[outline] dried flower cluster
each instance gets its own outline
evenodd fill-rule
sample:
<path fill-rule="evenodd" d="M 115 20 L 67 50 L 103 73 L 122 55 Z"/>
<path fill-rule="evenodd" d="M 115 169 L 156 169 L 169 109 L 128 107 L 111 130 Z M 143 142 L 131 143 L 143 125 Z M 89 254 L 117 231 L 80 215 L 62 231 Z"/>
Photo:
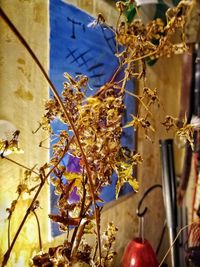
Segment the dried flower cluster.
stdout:
<path fill-rule="evenodd" d="M 125 157 L 120 158 L 122 148 L 120 144 L 120 139 L 122 131 L 122 126 L 121 122 L 124 109 L 123 100 L 123 95 L 120 90 L 116 90 L 116 85 L 114 84 L 109 86 L 105 92 L 92 97 L 86 97 L 82 89 L 85 89 L 86 84 L 84 82 L 84 86 L 78 86 L 82 83 L 82 79 L 86 82 L 86 76 L 78 76 L 73 80 L 68 74 L 67 77 L 68 81 L 64 82 L 64 89 L 62 93 L 62 100 L 65 107 L 70 111 L 70 115 L 79 137 L 81 146 L 84 151 L 90 170 L 93 182 L 97 189 L 110 183 L 110 178 L 113 172 L 114 171 L 118 171 L 118 167 Z M 55 164 L 55 162 L 59 160 L 60 156 L 64 149 L 66 144 L 69 144 L 68 149 L 68 153 L 80 159 L 81 174 L 73 176 L 73 174 L 68 174 L 67 180 L 79 179 L 81 185 L 81 175 L 85 175 L 86 168 L 80 147 L 75 138 L 73 138 L 64 130 L 60 132 L 58 142 L 53 145 L 53 156 L 51 160 L 51 164 Z M 58 104 L 56 99 L 51 99 L 46 104 L 46 109 L 47 111 L 44 117 L 42 127 L 47 129 L 52 121 L 59 118 L 68 128 L 69 132 L 71 129 L 69 123 Z M 58 166 L 59 172 L 55 174 L 60 180 L 65 171 L 65 166 Z M 129 153 L 130 159 L 132 158 L 135 165 L 135 160 L 136 156 Z M 73 187 L 77 185 L 77 181 Z"/>
<path fill-rule="evenodd" d="M 143 81 L 144 87 L 138 95 L 127 91 L 128 94 L 133 96 L 144 110 L 143 114 L 140 114 L 140 107 L 137 115 L 132 115 L 133 119 L 123 127 L 132 127 L 136 130 L 139 128 L 144 130 L 145 137 L 151 141 L 152 134 L 155 130 L 152 124 L 152 108 L 155 104 L 160 105 L 158 90 L 155 88 L 148 88 L 146 85 L 146 62 L 151 62 L 163 56 L 167 57 L 187 51 L 187 46 L 185 42 L 184 27 L 186 23 L 186 19 L 190 10 L 191 5 L 191 1 L 180 1 L 176 7 L 169 8 L 166 13 L 166 22 L 159 18 L 152 20 L 147 23 L 143 23 L 139 16 L 137 18 L 127 22 L 123 19 L 119 20 L 116 30 L 116 37 L 117 43 L 122 45 L 124 47 L 123 51 L 117 54 L 120 61 L 121 67 L 125 67 L 125 80 L 135 78 Z M 185 120 L 182 127 L 178 127 L 178 124 L 174 121 L 165 128 L 168 130 L 173 128 L 178 136 L 187 140 L 192 147 L 193 139 L 193 134 L 194 128 L 192 124 L 188 125 Z M 117 2 L 117 7 L 121 15 L 128 10 L 131 5 L 135 5 L 135 1 L 129 1 L 122 2 L 122 1 Z M 168 116 L 165 123 L 161 124 L 166 126 L 168 120 L 171 121 L 172 117 Z M 137 14 L 139 15 L 139 11 L 136 6 Z"/>
<path fill-rule="evenodd" d="M 55 253 L 62 252 L 64 258 L 71 262 L 78 262 L 82 260 L 91 264 L 96 262 L 97 267 L 100 263 L 100 258 L 96 256 L 96 251 L 89 253 L 86 260 L 86 255 L 81 252 L 81 243 L 82 237 L 90 229 L 89 233 L 97 234 L 94 227 L 94 218 L 100 229 L 100 207 L 96 203 L 101 202 L 100 195 L 101 188 L 111 183 L 111 176 L 114 171 L 118 176 L 118 181 L 116 187 L 116 195 L 118 195 L 122 185 L 127 182 L 132 186 L 134 190 L 138 191 L 138 184 L 136 180 L 133 176 L 133 166 L 142 161 L 140 155 L 133 153 L 120 146 L 120 139 L 122 131 L 122 116 L 124 109 L 122 91 L 117 88 L 115 84 L 109 86 L 106 91 L 92 97 L 86 97 L 85 92 L 88 79 L 84 76 L 77 76 L 74 79 L 65 73 L 67 80 L 64 84 L 64 88 L 62 94 L 62 101 L 65 107 L 69 112 L 80 141 L 81 147 L 84 151 L 87 161 L 85 163 L 78 141 L 64 130 L 60 132 L 58 140 L 53 146 L 53 156 L 50 163 L 51 166 L 57 165 L 53 172 L 51 179 L 51 183 L 55 186 L 55 193 L 60 196 L 57 204 L 59 211 L 58 215 L 49 214 L 49 218 L 60 225 L 60 230 L 68 233 L 71 226 L 75 227 L 71 239 L 66 242 L 63 246 L 55 249 Z M 46 102 L 46 112 L 42 120 L 41 125 L 44 129 L 48 129 L 53 135 L 53 130 L 49 126 L 53 121 L 58 119 L 68 127 L 69 132 L 71 129 L 69 122 L 55 98 Z M 79 159 L 78 164 L 78 173 L 70 173 L 63 164 L 59 161 L 63 153 L 67 153 Z M 108 240 L 102 244 L 106 249 L 106 254 L 101 256 L 101 262 L 108 262 L 112 260 L 115 253 L 110 251 L 114 238 L 110 233 L 113 226 L 109 223 L 109 228 L 106 233 Z M 44 266 L 39 264 L 46 258 L 46 253 L 33 258 L 34 266 Z M 79 200 L 71 203 L 70 199 L 70 195 L 75 189 Z M 92 188 L 89 183 L 89 179 L 87 171 L 88 166 L 92 180 Z M 54 262 L 51 258 L 52 250 L 47 260 Z M 94 214 L 94 204 L 97 212 Z M 95 204 L 93 202 L 93 194 L 95 198 Z M 95 255 L 91 258 L 92 253 Z M 55 257 L 53 252 L 53 259 Z"/>
<path fill-rule="evenodd" d="M 171 116 L 166 116 L 165 121 L 161 123 L 165 126 L 165 127 L 167 131 L 171 129 L 174 129 L 176 133 L 176 137 L 180 139 L 180 141 L 184 142 L 185 143 L 188 141 L 193 151 L 194 147 L 194 138 L 193 140 L 195 125 L 193 124 L 189 124 L 188 125 L 186 117 L 185 119 L 181 121 L 178 119 Z"/>
<path fill-rule="evenodd" d="M 62 245 L 49 249 L 48 253 L 41 253 L 33 258 L 33 262 L 34 266 L 61 266 L 65 267 L 72 266 L 82 266 L 84 267 L 91 266 L 95 267 L 100 263 L 95 261 L 96 248 L 93 256 L 91 259 L 92 253 L 92 247 L 87 244 L 82 238 L 79 245 L 79 249 L 76 253 L 75 257 L 70 257 L 71 251 L 71 244 L 67 241 Z M 106 267 L 112 266 L 112 261 L 117 252 L 112 250 L 112 246 L 115 241 L 115 236 L 118 229 L 112 224 L 114 223 L 109 223 L 106 231 L 102 234 L 101 238 L 102 246 L 102 255 L 101 266 L 108 266 Z M 86 227 L 89 229 L 90 227 Z"/>
<path fill-rule="evenodd" d="M 11 140 L 0 140 L 0 151 L 2 158 L 5 154 L 9 154 L 14 152 L 15 153 L 24 153 L 22 152 L 24 151 L 19 148 L 18 139 L 20 133 L 18 130 L 13 133 L 13 136 Z"/>
<path fill-rule="evenodd" d="M 127 23 L 123 21 L 120 23 L 116 30 L 116 38 L 119 44 L 123 45 L 125 49 L 122 53 L 118 55 L 120 57 L 122 64 L 134 62 L 142 58 L 150 57 L 151 59 L 158 58 L 162 56 L 166 56 L 169 57 L 173 54 L 182 53 L 187 50 L 185 42 L 184 33 L 183 29 L 186 21 L 186 16 L 190 5 L 188 1 L 180 1 L 180 3 L 175 7 L 168 9 L 166 13 L 166 18 L 167 22 L 166 24 L 159 18 L 144 24 L 141 19 L 134 19 L 131 23 Z M 125 4 L 121 1 L 117 5 L 121 13 L 127 8 L 126 6 L 128 2 Z M 180 39 L 178 43 L 174 43 L 173 38 L 179 29 L 181 34 Z"/>

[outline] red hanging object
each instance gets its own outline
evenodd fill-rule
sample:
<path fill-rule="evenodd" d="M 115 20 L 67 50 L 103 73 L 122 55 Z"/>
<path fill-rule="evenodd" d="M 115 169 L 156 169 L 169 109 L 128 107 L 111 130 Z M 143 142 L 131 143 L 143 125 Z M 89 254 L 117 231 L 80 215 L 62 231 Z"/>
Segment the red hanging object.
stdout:
<path fill-rule="evenodd" d="M 153 250 L 153 249 L 149 242 L 145 239 L 140 238 L 136 238 L 131 241 L 130 241 L 125 250 L 122 261 L 122 267 L 158 267 L 159 265 L 154 251 Z"/>
<path fill-rule="evenodd" d="M 154 189 L 157 188 L 162 188 L 161 184 L 156 184 L 152 186 L 147 190 L 146 190 L 143 196 L 139 202 L 137 208 L 136 213 L 139 218 L 139 237 L 135 238 L 131 241 L 129 243 L 125 249 L 124 254 L 122 260 L 122 267 L 158 267 L 159 265 L 158 261 L 157 260 L 156 255 L 152 247 L 149 242 L 145 239 L 144 238 L 144 216 L 147 211 L 147 206 L 141 213 L 140 208 L 145 197 Z"/>

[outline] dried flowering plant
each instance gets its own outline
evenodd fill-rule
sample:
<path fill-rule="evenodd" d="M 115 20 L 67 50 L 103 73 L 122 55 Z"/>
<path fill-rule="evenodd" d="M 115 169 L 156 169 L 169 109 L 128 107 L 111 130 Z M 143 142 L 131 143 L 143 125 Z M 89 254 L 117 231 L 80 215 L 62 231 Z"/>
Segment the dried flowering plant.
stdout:
<path fill-rule="evenodd" d="M 67 244 L 69 251 L 68 259 L 75 262 L 82 260 L 82 253 L 78 253 L 78 247 L 82 237 L 89 226 L 91 233 L 97 234 L 97 243 L 99 248 L 103 242 L 98 234 L 100 231 L 100 208 L 97 202 L 101 202 L 100 195 L 100 189 L 105 186 L 111 183 L 111 176 L 114 171 L 118 174 L 118 181 L 116 187 L 116 195 L 118 195 L 122 185 L 127 181 L 137 192 L 138 188 L 138 184 L 136 180 L 133 176 L 133 166 L 142 160 L 140 155 L 129 151 L 125 148 L 121 147 L 120 140 L 122 129 L 121 121 L 124 108 L 121 88 L 114 85 L 110 85 L 105 92 L 101 92 L 92 97 L 86 97 L 84 92 L 87 84 L 87 77 L 83 76 L 71 77 L 65 73 L 67 79 L 65 83 L 61 98 L 64 107 L 69 110 L 73 124 L 78 136 L 80 144 L 65 130 L 60 132 L 58 140 L 53 146 L 53 156 L 50 162 L 50 166 L 55 166 L 60 159 L 67 144 L 68 146 L 68 153 L 79 159 L 80 173 L 71 173 L 60 162 L 54 170 L 51 178 L 51 182 L 55 187 L 55 193 L 60 196 L 57 205 L 59 209 L 59 215 L 49 214 L 50 219 L 59 224 L 61 231 L 68 232 L 70 226 L 75 227 L 71 240 Z M 59 118 L 65 125 L 68 125 L 69 132 L 72 128 L 62 109 L 59 105 L 57 99 L 53 98 L 46 102 L 46 112 L 40 124 L 43 129 L 47 129 L 52 133 L 51 124 L 54 120 Z M 71 193 L 76 186 L 76 193 L 79 197 L 79 201 L 70 203 L 69 198 Z M 101 254 L 101 264 L 112 259 L 111 255 L 107 256 L 108 250 L 105 257 Z M 82 149 L 87 160 L 83 160 Z M 37 260 L 33 259 L 34 264 L 39 261 L 36 255 Z M 96 220 L 96 229 L 92 227 Z M 95 260 L 100 264 L 100 257 Z M 63 250 L 59 247 L 60 252 L 66 249 L 64 245 Z M 106 246 L 111 248 L 111 244 Z M 44 256 L 40 254 L 40 259 Z M 92 257 L 89 253 L 88 257 Z"/>
<path fill-rule="evenodd" d="M 47 131 L 52 135 L 54 134 L 51 126 L 54 120 L 60 120 L 66 128 L 60 132 L 53 146 L 53 154 L 50 162 L 41 167 L 38 173 L 26 167 L 25 180 L 18 188 L 18 195 L 35 191 L 32 201 L 13 240 L 5 254 L 2 266 L 6 265 L 17 238 L 30 212 L 34 212 L 40 204 L 36 201 L 41 190 L 49 177 L 52 184 L 55 188 L 55 192 L 59 197 L 57 204 L 59 213 L 49 215 L 50 219 L 59 224 L 61 231 L 67 233 L 67 238 L 62 245 L 50 248 L 46 253 L 42 251 L 32 259 L 32 266 L 110 266 L 115 255 L 112 247 L 115 240 L 116 227 L 110 222 L 105 233 L 101 234 L 100 223 L 101 208 L 99 204 L 101 200 L 100 195 L 101 188 L 110 184 L 113 172 L 117 173 L 116 195 L 117 197 L 123 184 L 128 182 L 136 192 L 139 186 L 133 174 L 133 167 L 142 162 L 140 154 L 121 146 L 120 141 L 123 128 L 131 127 L 144 129 L 146 138 L 151 139 L 149 133 L 155 131 L 151 122 L 152 112 L 151 108 L 155 104 L 160 105 L 157 89 L 148 88 L 145 81 L 146 75 L 146 59 L 156 59 L 162 56 L 170 56 L 187 50 L 184 35 L 184 27 L 191 3 L 190 1 L 182 1 L 175 7 L 168 9 L 166 15 L 166 23 L 159 19 L 154 20 L 145 24 L 139 17 L 130 21 L 123 17 L 126 10 L 136 2 L 131 0 L 123 2 L 117 2 L 117 7 L 119 11 L 119 19 L 115 30 L 117 44 L 123 46 L 123 50 L 117 54 L 120 64 L 110 82 L 101 87 L 94 96 L 86 97 L 86 91 L 88 80 L 87 76 L 81 75 L 73 77 L 65 73 L 66 80 L 63 86 L 63 91 L 60 97 L 39 61 L 24 39 L 1 9 L 1 15 L 26 48 L 48 81 L 54 96 L 46 102 L 45 107 L 46 111 L 40 123 L 40 128 Z M 126 93 L 131 94 L 145 110 L 145 115 L 141 117 L 140 113 L 132 115 L 133 119 L 126 125 L 122 126 L 122 118 L 125 107 L 122 99 Z M 76 173 L 70 173 L 62 163 L 62 159 L 67 153 L 79 159 L 80 171 Z M 133 78 L 144 81 L 144 87 L 140 94 L 136 95 L 126 91 L 126 82 Z M 177 135 L 184 136 L 192 145 L 192 127 L 184 124 L 182 128 L 177 130 Z M 84 241 L 84 236 L 89 233 L 96 235 L 96 245 L 94 249 Z M 168 130 L 175 125 L 175 119 L 169 117 L 163 124 Z M 14 212 L 18 199 L 16 199 L 8 210 L 9 214 L 8 219 L 10 220 Z M 115 78 L 120 70 L 124 70 L 124 77 L 120 82 L 115 82 Z M 79 199 L 71 204 L 70 196 L 75 188 Z M 30 188 L 27 182 L 35 174 L 36 185 Z M 94 25 L 105 23 L 102 14 L 94 23 Z M 178 42 L 174 43 L 173 38 L 177 31 L 181 33 Z M 3 148 L 6 152 L 8 145 L 4 144 Z M 6 158 L 2 152 L 2 158 Z"/>

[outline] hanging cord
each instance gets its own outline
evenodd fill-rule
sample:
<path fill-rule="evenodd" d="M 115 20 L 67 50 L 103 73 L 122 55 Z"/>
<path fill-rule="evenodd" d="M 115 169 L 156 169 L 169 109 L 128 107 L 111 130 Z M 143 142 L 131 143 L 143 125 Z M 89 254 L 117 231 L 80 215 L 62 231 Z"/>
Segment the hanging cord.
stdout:
<path fill-rule="evenodd" d="M 162 185 L 158 184 L 156 184 L 150 187 L 150 188 L 146 190 L 141 199 L 138 203 L 138 207 L 137 208 L 136 213 L 139 218 L 143 220 L 146 213 L 148 209 L 146 206 L 143 210 L 144 211 L 140 211 L 142 205 L 144 200 L 150 192 L 157 188 L 161 188 L 162 190 Z M 162 244 L 166 228 L 167 224 L 167 223 L 166 219 L 165 219 L 162 230 L 156 250 L 156 255 L 158 255 L 160 248 Z M 142 238 L 142 239 L 144 238 L 144 234 L 142 230 L 141 232 L 141 224 L 140 226 L 140 230 Z M 143 223 L 143 221 L 139 220 L 142 221 L 139 223 Z"/>
<path fill-rule="evenodd" d="M 164 262 L 164 261 L 170 252 L 175 243 L 182 232 L 183 231 L 189 227 L 190 227 L 194 224 L 198 223 L 199 225 L 200 221 L 199 219 L 195 221 L 190 224 L 186 225 L 180 229 L 172 243 L 164 256 L 160 263 L 158 267 L 161 267 Z"/>

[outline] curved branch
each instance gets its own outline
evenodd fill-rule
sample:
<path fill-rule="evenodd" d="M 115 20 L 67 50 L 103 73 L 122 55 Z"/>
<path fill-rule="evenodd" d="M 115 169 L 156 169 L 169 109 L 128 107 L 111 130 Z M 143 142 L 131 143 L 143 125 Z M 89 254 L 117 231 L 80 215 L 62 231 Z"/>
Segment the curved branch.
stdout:
<path fill-rule="evenodd" d="M 42 243 L 41 232 L 39 219 L 36 212 L 35 211 L 34 209 L 33 211 L 32 211 L 36 219 L 38 229 L 38 233 L 39 245 L 40 250 L 42 250 Z"/>

